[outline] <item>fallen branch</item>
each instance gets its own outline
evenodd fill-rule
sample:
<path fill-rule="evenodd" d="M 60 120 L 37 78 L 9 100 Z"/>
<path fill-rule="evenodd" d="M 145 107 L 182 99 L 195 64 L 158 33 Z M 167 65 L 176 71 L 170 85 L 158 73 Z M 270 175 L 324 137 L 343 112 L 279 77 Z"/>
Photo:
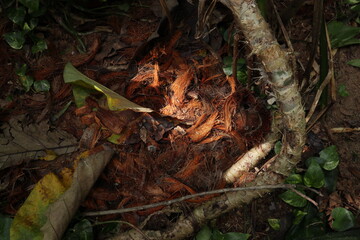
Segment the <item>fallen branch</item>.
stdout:
<path fill-rule="evenodd" d="M 298 186 L 294 184 L 280 184 L 276 185 L 269 185 L 259 186 L 247 187 L 227 188 L 216 190 L 208 191 L 200 193 L 188 195 L 178 198 L 166 201 L 163 201 L 151 204 L 135 207 L 126 208 L 120 209 L 91 212 L 83 213 L 83 216 L 98 216 L 116 214 L 120 214 L 129 212 L 140 211 L 148 209 L 155 208 L 161 206 L 169 206 L 175 203 L 185 201 L 189 199 L 210 195 L 226 193 L 242 191 L 246 191 L 266 189 L 289 189 L 293 191 L 300 196 L 306 199 L 312 203 L 317 207 L 317 203 L 312 200 L 302 193 L 294 189 L 297 187 L 304 187 L 320 195 L 322 194 L 315 190 L 302 185 Z"/>

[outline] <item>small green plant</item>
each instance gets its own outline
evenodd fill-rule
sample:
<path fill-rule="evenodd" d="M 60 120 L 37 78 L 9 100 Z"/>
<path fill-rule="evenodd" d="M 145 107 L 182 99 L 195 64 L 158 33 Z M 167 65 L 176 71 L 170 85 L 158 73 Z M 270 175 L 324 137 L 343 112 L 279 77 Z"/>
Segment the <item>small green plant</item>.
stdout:
<path fill-rule="evenodd" d="M 195 240 L 245 240 L 249 239 L 250 235 L 250 234 L 239 233 L 235 232 L 223 233 L 218 230 L 219 229 L 210 228 L 210 227 L 206 225 L 198 232 L 194 239 Z"/>
<path fill-rule="evenodd" d="M 357 232 L 337 233 L 348 230 L 354 227 L 355 223 L 355 217 L 351 212 L 344 208 L 336 208 L 332 210 L 331 216 L 333 219 L 332 223 L 328 226 L 326 216 L 303 197 L 288 189 L 287 191 L 279 195 L 282 200 L 293 207 L 293 220 L 291 228 L 288 231 L 285 239 L 293 240 L 310 239 L 344 239 L 338 236 L 354 237 Z M 305 161 L 307 169 L 303 174 L 295 173 L 289 176 L 284 182 L 292 184 L 304 185 L 308 187 L 319 188 L 324 188 L 329 192 L 333 192 L 335 188 L 338 170 L 339 158 L 336 147 L 332 145 L 322 150 L 317 157 L 311 157 Z M 280 229 L 281 223 L 279 219 L 268 219 L 269 224 L 275 231 Z M 307 191 L 300 187 L 295 189 L 310 198 L 315 196 L 313 192 Z M 352 240 L 357 238 L 348 238 Z"/>
<path fill-rule="evenodd" d="M 236 75 L 238 80 L 241 83 L 245 85 L 247 81 L 246 64 L 245 59 L 241 58 L 237 60 L 237 71 Z M 223 58 L 223 65 L 224 63 L 223 69 L 224 73 L 229 76 L 233 74 L 232 71 L 233 56 L 227 56 Z"/>
<path fill-rule="evenodd" d="M 45 13 L 45 8 L 40 6 L 40 0 L 19 0 L 17 1 L 5 1 L 5 12 L 7 16 L 16 26 L 16 30 L 11 32 L 5 33 L 3 36 L 6 42 L 14 49 L 22 49 L 27 39 L 28 38 L 32 40 L 32 45 L 31 49 L 32 53 L 37 53 L 47 49 L 47 45 L 44 39 L 40 38 L 39 36 L 34 33 L 34 29 L 38 26 L 39 21 L 39 17 Z"/>
<path fill-rule="evenodd" d="M 340 84 L 342 85 L 339 85 L 338 89 L 338 93 L 341 97 L 345 97 L 349 96 L 349 94 L 347 90 L 345 85 L 344 84 Z"/>
<path fill-rule="evenodd" d="M 15 71 L 15 72 L 19 78 L 20 83 L 21 83 L 24 88 L 24 89 L 27 93 L 33 86 L 34 91 L 37 92 L 48 92 L 50 89 L 50 83 L 46 80 L 34 81 L 33 77 L 26 74 L 27 72 L 27 65 L 25 64 L 23 64 L 20 68 Z"/>
<path fill-rule="evenodd" d="M 360 39 L 356 38 L 356 37 L 360 32 L 360 27 L 355 27 L 347 25 L 342 22 L 337 21 L 333 21 L 328 24 L 329 37 L 330 36 L 332 48 L 338 48 L 350 45 L 356 44 L 360 44 Z"/>

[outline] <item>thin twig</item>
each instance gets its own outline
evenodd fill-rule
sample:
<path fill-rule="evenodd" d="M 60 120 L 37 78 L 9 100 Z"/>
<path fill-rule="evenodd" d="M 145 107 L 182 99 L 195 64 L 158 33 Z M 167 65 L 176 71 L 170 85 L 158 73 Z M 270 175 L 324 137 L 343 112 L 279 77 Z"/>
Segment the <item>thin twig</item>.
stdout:
<path fill-rule="evenodd" d="M 291 192 L 292 191 L 303 198 L 307 200 L 317 207 L 318 209 L 318 204 L 312 199 L 307 196 L 294 188 L 290 187 Z"/>
<path fill-rule="evenodd" d="M 358 132 L 360 131 L 360 127 L 355 128 L 341 127 L 335 127 L 337 128 L 332 128 L 329 130 L 333 133 L 345 133 Z"/>
<path fill-rule="evenodd" d="M 259 186 L 247 187 L 231 188 L 227 188 L 199 193 L 185 196 L 175 199 L 155 203 L 136 207 L 126 208 L 121 209 L 109 210 L 93 212 L 89 212 L 83 213 L 83 216 L 95 216 L 115 214 L 137 211 L 149 209 L 161 206 L 168 206 L 172 204 L 184 201 L 190 199 L 203 196 L 230 192 L 241 191 L 246 191 L 266 189 L 289 189 L 295 192 L 295 193 L 311 202 L 316 206 L 318 205 L 311 199 L 306 196 L 295 189 L 298 185 L 292 184 L 279 184 L 277 185 L 269 185 Z"/>

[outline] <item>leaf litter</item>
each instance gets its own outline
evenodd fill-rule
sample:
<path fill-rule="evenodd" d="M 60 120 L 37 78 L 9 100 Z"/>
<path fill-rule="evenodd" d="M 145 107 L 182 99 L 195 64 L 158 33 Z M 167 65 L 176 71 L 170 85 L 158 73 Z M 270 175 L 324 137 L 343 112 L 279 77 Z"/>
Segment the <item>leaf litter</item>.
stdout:
<path fill-rule="evenodd" d="M 252 147 L 261 142 L 270 129 L 270 114 L 266 109 L 263 100 L 255 97 L 254 93 L 224 74 L 220 62 L 210 54 L 203 56 L 204 47 L 199 43 L 189 41 L 183 31 L 176 31 L 168 41 L 160 41 L 148 52 L 137 62 L 137 72 L 133 75 L 122 67 L 116 68 L 115 72 L 109 70 L 109 65 L 101 67 L 103 60 L 109 61 L 100 50 L 102 46 L 111 44 L 96 33 L 84 37 L 89 52 L 74 54 L 71 47 L 63 53 L 55 52 L 53 47 L 49 46 L 50 55 L 41 56 L 39 60 L 31 66 L 35 80 L 51 79 L 52 90 L 56 89 L 53 96 L 41 93 L 37 103 L 29 93 L 28 110 L 19 105 L 11 113 L 9 104 L 5 110 L 16 116 L 15 112 L 40 111 L 44 105 L 49 104 L 47 112 L 43 112 L 44 118 L 58 112 L 72 98 L 70 85 L 62 83 L 61 73 L 66 63 L 70 62 L 89 78 L 142 107 L 154 110 L 153 114 L 128 111 L 111 111 L 99 94 L 92 94 L 84 100 L 84 106 L 77 108 L 73 105 L 54 122 L 45 123 L 30 123 L 37 131 L 31 133 L 30 138 L 36 138 L 41 144 L 42 149 L 26 147 L 26 151 L 43 151 L 64 146 L 78 142 L 81 152 L 111 141 L 111 147 L 116 153 L 81 206 L 81 211 L 92 211 L 131 207 L 172 199 L 185 195 L 224 187 L 226 183 L 222 178 L 223 173 L 243 154 Z M 13 167 L 9 177 L 13 179 L 3 193 L 13 198 L 1 211 L 14 214 L 35 184 L 43 177 L 66 164 L 58 159 L 51 163 L 40 160 L 19 164 L 23 161 L 36 157 L 23 154 L 23 158 L 15 163 L 20 165 Z M 19 138 L 26 142 L 17 142 L 22 147 L 37 142 L 21 136 L 26 134 L 24 122 L 11 125 L 11 117 L 3 127 L 4 134 L 22 128 Z M 139 45 L 130 42 L 132 34 L 123 38 L 126 46 L 112 49 L 122 55 L 129 64 L 134 57 L 128 51 L 139 50 Z M 162 208 L 157 208 L 121 215 L 127 221 L 136 225 L 148 215 Z M 59 49 L 69 39 L 60 31 L 51 37 L 58 36 L 61 41 L 53 39 Z M 199 203 L 213 197 L 209 196 L 190 200 L 194 203 Z M 146 41 L 149 34 L 137 34 L 139 41 Z M 51 124 L 57 127 L 53 133 L 45 133 Z M 41 140 L 46 136 L 56 140 L 56 145 L 49 145 L 52 140 Z M 17 180 L 28 183 L 19 189 Z M 56 152 L 59 157 L 71 151 L 67 148 L 66 152 Z M 5 86 L 10 92 L 14 92 L 14 86 Z M 68 164 L 76 169 L 71 159 L 67 158 Z M 63 136 L 60 142 L 58 134 L 71 134 Z M 127 32 L 134 34 L 129 24 Z M 107 216 L 100 219 L 110 219 L 117 216 Z M 8 144 L 17 144 L 12 140 L 7 140 Z M 104 50 L 113 56 L 112 50 Z M 28 112 L 31 122 L 32 113 Z M 16 186 L 15 190 L 9 187 Z"/>

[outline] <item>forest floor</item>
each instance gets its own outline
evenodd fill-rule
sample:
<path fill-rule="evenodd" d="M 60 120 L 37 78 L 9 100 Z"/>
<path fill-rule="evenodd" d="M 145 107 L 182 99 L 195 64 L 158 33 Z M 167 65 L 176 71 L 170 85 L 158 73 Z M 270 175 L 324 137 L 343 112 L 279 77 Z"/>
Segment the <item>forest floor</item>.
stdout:
<path fill-rule="evenodd" d="M 196 22 L 196 8 L 189 6 L 173 12 L 175 33 L 170 35 L 161 16 L 161 7 L 153 1 L 137 1 L 143 5 L 133 4 L 124 16 L 108 16 L 92 20 L 76 18 L 76 31 L 89 33 L 81 36 L 86 48 L 85 52 L 79 51 L 79 42 L 56 21 L 57 17 L 44 19 L 43 26 L 38 35 L 46 40 L 47 50 L 40 54 L 31 54 L 28 44 L 21 50 L 12 50 L 3 39 L 0 43 L 0 108 L 1 134 L 19 125 L 5 125 L 15 118 L 23 129 L 31 125 L 41 126 L 44 121 L 49 129 L 73 136 L 82 149 L 91 149 L 106 142 L 115 132 L 117 144 L 112 145 L 116 154 L 96 183 L 85 201 L 81 205 L 81 211 L 92 211 L 131 207 L 173 199 L 184 195 L 227 187 L 220 175 L 235 162 L 237 157 L 261 141 L 270 130 L 271 120 L 264 94 L 269 89 L 253 84 L 260 72 L 241 69 L 245 83 L 236 82 L 224 74 L 221 59 L 232 54 L 233 49 L 224 39 L 224 33 L 215 29 L 205 45 L 193 38 Z M 338 49 L 334 59 L 336 86 L 344 86 L 349 96 L 338 96 L 337 100 L 309 131 L 304 159 L 318 153 L 326 146 L 336 145 L 341 158 L 336 190 L 322 198 L 322 210 L 327 216 L 333 207 L 344 207 L 355 213 L 359 225 L 360 187 L 357 183 L 360 179 L 360 132 L 334 133 L 330 129 L 338 127 L 360 128 L 360 69 L 346 63 L 360 56 L 360 45 Z M 250 204 L 221 216 L 211 224 L 223 232 L 235 232 L 250 233 L 253 239 L 270 239 L 283 237 L 284 232 L 272 230 L 268 223 L 269 218 L 287 220 L 292 209 L 278 197 L 280 190 L 255 200 Z M 0 213 L 14 216 L 36 183 L 48 172 L 61 167 L 62 162 L 22 158 L 18 165 L 0 170 Z M 129 111 L 117 115 L 106 109 L 94 111 L 102 106 L 100 101 L 88 99 L 83 107 L 79 108 L 73 103 L 73 96 L 71 86 L 63 81 L 63 70 L 68 61 L 88 77 L 142 106 L 153 109 L 156 113 L 136 113 Z M 310 51 L 310 40 L 313 4 L 305 4 L 285 27 L 293 43 L 297 62 L 306 67 Z M 47 80 L 52 88 L 47 92 L 24 91 L 15 72 L 25 62 L 27 66 L 27 74 L 33 76 L 35 81 Z M 98 220 L 122 219 L 136 225 L 161 208 L 144 211 L 100 217 Z M 256 68 L 256 59 L 248 60 L 249 50 L 245 44 L 239 43 L 239 58 L 246 59 L 246 65 Z M 160 216 L 147 224 L 147 228 L 153 229 L 165 227 L 171 221 Z M 6 17 L 0 16 L 0 36 L 12 29 L 12 25 Z M 237 133 L 228 134 L 229 125 L 226 110 L 233 111 Z M 198 198 L 180 205 L 184 212 L 210 198 Z M 333 19 L 335 15 L 334 1 L 326 1 L 326 21 Z M 225 19 L 218 25 L 229 31 L 233 30 L 230 14 L 224 9 Z M 304 105 L 308 111 L 314 96 L 313 92 L 304 96 Z M 276 26 L 276 21 L 271 20 L 280 42 L 284 43 L 281 33 Z M 31 143 L 25 143 L 21 151 L 27 151 L 33 147 Z M 231 102 L 227 97 L 234 93 L 235 85 L 237 93 Z M 275 1 L 279 8 L 287 1 Z M 43 138 L 41 131 L 32 138 Z M 6 141 L 1 141 L 2 148 L 7 148 Z M 237 182 L 239 186 L 248 180 L 244 179 Z M 149 40 L 156 33 L 160 34 Z"/>

